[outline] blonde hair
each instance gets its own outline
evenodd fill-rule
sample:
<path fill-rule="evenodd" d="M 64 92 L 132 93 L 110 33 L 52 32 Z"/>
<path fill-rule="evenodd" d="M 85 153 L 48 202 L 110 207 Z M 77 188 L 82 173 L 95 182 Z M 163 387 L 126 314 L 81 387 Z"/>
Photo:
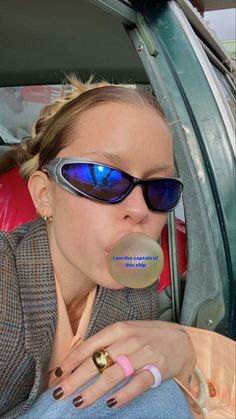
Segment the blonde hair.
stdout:
<path fill-rule="evenodd" d="M 32 137 L 26 139 L 14 148 L 14 154 L 16 163 L 20 166 L 20 175 L 27 180 L 36 170 L 40 170 L 44 165 L 57 156 L 60 151 L 72 141 L 73 137 L 73 129 L 80 115 L 91 108 L 105 103 L 114 102 L 151 106 L 165 119 L 162 109 L 156 99 L 149 93 L 135 89 L 113 84 L 106 81 L 92 83 L 93 76 L 84 84 L 74 76 L 68 78 L 70 83 L 71 91 L 51 104 L 46 106 L 41 110 L 39 118 L 32 129 Z"/>

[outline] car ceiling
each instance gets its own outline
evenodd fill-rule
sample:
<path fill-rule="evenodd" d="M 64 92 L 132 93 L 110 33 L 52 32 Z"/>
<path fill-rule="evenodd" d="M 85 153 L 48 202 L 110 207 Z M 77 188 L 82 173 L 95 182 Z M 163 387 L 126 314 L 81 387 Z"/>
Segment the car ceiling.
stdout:
<path fill-rule="evenodd" d="M 121 21 L 103 10 L 96 5 L 84 0 L 69 0 L 65 1 L 55 0 L 42 0 L 38 1 L 26 0 L 1 0 L 0 25 L 0 86 L 7 86 L 31 84 L 58 83 L 65 79 L 65 75 L 73 71 L 82 78 L 88 78 L 91 73 L 96 73 L 97 78 L 103 77 L 120 82 L 130 82 L 147 83 L 147 78 L 138 57 Z"/>

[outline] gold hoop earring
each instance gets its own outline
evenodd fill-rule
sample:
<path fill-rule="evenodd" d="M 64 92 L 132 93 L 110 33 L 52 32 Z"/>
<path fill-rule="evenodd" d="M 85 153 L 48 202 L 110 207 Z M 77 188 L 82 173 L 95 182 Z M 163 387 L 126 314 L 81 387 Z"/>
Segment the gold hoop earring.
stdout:
<path fill-rule="evenodd" d="M 53 216 L 44 216 L 43 219 L 47 224 L 51 223 L 53 219 Z"/>

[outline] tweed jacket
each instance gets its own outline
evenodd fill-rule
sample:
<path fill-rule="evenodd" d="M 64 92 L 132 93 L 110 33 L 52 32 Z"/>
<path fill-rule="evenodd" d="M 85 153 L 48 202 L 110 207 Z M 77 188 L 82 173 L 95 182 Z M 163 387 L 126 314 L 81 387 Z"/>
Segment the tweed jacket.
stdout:
<path fill-rule="evenodd" d="M 11 232 L 0 231 L 0 418 L 13 418 L 17 417 L 31 407 L 36 399 L 47 387 L 48 370 L 57 322 L 57 301 L 54 275 L 46 226 L 43 220 L 39 219 L 23 225 Z M 171 320 L 171 302 L 165 293 L 156 294 L 156 283 L 144 289 L 136 289 L 124 288 L 120 290 L 111 290 L 99 286 L 89 325 L 86 334 L 86 339 L 114 322 L 127 320 L 158 319 Z M 163 315 L 163 307 L 167 308 Z"/>

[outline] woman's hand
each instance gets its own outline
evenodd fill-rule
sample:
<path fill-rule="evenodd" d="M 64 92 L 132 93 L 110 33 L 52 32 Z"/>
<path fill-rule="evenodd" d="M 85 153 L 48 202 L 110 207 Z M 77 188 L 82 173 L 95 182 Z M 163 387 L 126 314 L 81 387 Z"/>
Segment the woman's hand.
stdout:
<path fill-rule="evenodd" d="M 190 377 L 193 373 L 195 365 L 195 354 L 190 339 L 181 325 L 172 323 L 152 320 L 148 321 L 138 321 L 137 320 L 114 323 L 88 339 L 73 350 L 56 371 L 58 376 L 62 371 L 62 377 L 52 383 L 59 385 L 54 392 L 55 399 L 64 399 L 71 395 L 75 390 L 96 375 L 98 371 L 92 359 L 93 352 L 100 348 L 106 348 L 115 364 L 106 369 L 95 382 L 81 392 L 76 398 L 74 404 L 83 408 L 93 403 L 125 378 L 122 369 L 115 361 L 119 355 L 127 355 L 135 371 L 130 382 L 112 395 L 116 402 L 116 407 L 121 406 L 145 392 L 155 382 L 152 375 L 149 371 L 141 369 L 148 364 L 153 364 L 159 369 L 163 380 L 176 376 L 187 387 L 190 383 Z"/>

